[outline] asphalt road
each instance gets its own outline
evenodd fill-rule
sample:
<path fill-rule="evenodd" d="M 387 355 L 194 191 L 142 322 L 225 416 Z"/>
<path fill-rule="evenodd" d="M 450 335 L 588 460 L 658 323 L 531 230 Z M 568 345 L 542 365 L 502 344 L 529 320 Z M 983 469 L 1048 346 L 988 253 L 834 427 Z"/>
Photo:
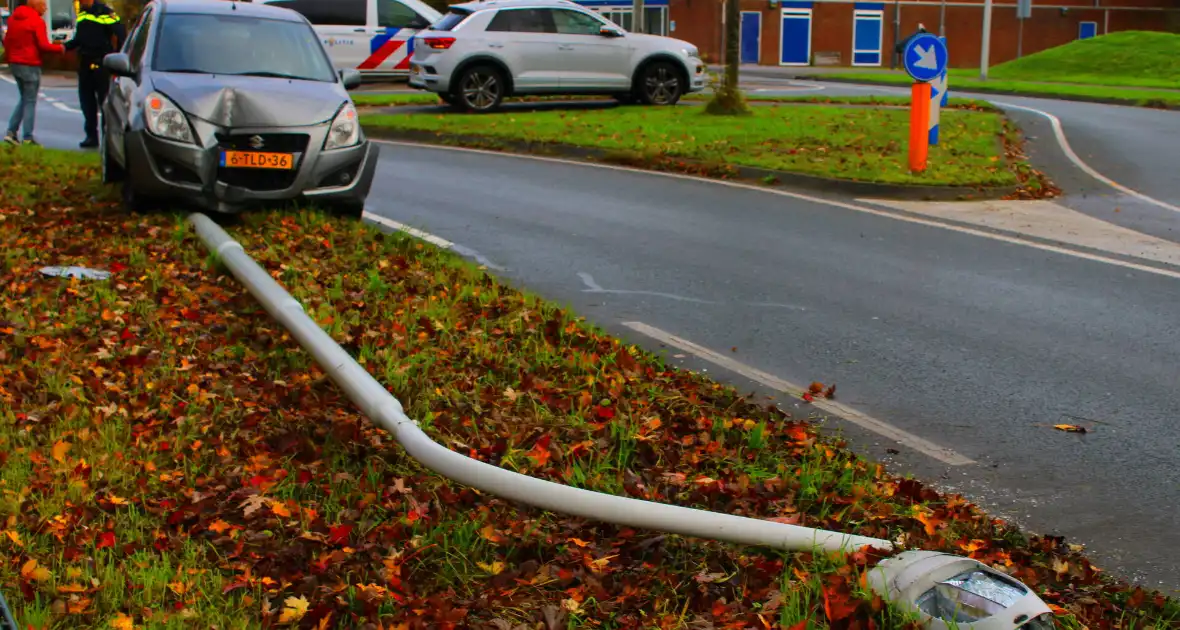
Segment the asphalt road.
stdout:
<path fill-rule="evenodd" d="M 976 463 L 952 467 L 842 422 L 859 451 L 966 496 L 998 515 L 1040 532 L 1062 534 L 1086 544 L 1100 567 L 1147 585 L 1177 590 L 1180 548 L 1165 543 L 1180 526 L 1180 468 L 1174 463 L 1180 444 L 1178 380 L 1180 280 L 975 236 L 884 218 L 827 203 L 658 175 L 435 148 L 388 145 L 384 149 L 369 211 L 451 240 L 493 262 L 507 280 L 571 307 L 612 331 L 658 352 L 661 345 L 621 324 L 641 321 L 789 381 L 837 383 L 843 403 L 971 458 Z M 46 146 L 74 147 L 81 138 L 80 116 L 54 106 L 39 109 L 38 136 Z M 683 362 L 747 389 L 758 389 L 749 380 L 688 356 Z M 1088 424 L 1094 432 L 1080 436 L 1051 429 L 1056 422 Z M 0 112 L 10 112 L 15 91 L 0 84 Z"/>

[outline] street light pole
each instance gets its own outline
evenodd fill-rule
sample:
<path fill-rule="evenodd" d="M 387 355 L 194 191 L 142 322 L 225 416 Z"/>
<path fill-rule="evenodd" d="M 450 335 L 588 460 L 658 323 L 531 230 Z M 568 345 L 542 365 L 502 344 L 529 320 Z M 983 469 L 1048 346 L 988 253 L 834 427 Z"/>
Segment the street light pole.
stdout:
<path fill-rule="evenodd" d="M 644 0 L 633 0 L 632 15 L 632 32 L 639 33 L 644 33 Z"/>
<path fill-rule="evenodd" d="M 992 14 L 993 4 L 991 0 L 985 0 L 984 7 L 980 68 L 980 80 L 987 80 L 988 75 Z"/>

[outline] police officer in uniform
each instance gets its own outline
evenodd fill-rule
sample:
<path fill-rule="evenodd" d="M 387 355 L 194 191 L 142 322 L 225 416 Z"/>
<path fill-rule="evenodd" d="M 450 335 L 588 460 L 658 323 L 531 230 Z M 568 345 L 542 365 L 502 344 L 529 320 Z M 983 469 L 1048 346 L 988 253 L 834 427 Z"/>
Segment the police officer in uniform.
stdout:
<path fill-rule="evenodd" d="M 66 50 L 76 50 L 79 62 L 78 81 L 79 98 L 85 121 L 85 139 L 80 146 L 84 148 L 98 147 L 98 131 L 99 109 L 107 94 L 109 87 L 109 77 L 107 71 L 101 66 L 103 57 L 122 48 L 126 35 L 126 30 L 117 13 L 108 6 L 95 0 L 80 0 L 74 38 L 65 44 Z"/>

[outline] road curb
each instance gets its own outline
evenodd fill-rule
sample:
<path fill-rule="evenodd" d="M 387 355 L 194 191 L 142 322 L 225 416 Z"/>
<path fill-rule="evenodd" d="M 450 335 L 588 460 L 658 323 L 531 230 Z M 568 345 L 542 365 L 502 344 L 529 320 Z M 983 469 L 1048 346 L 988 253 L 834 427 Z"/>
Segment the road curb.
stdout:
<path fill-rule="evenodd" d="M 803 174 L 744 166 L 709 164 L 685 159 L 648 156 L 632 152 L 606 150 L 546 142 L 535 142 L 470 135 L 364 126 L 366 134 L 374 138 L 532 154 L 586 161 L 604 162 L 648 170 L 677 172 L 719 179 L 757 181 L 765 185 L 808 190 L 821 193 L 860 196 L 874 196 L 887 199 L 914 201 L 953 201 L 999 199 L 1016 193 L 1021 188 L 1016 185 L 999 187 L 935 186 L 891 184 L 835 179 Z"/>
<path fill-rule="evenodd" d="M 1052 95 L 1040 93 L 994 89 L 978 86 L 963 89 L 964 92 L 973 93 L 991 94 L 999 96 L 1010 96 L 1102 104 L 1127 106 L 1161 110 L 1180 111 L 1180 105 L 1169 105 L 1165 103 L 1157 103 L 1145 102 L 1138 99 L 1126 99 L 1095 97 L 1080 95 Z M 878 82 L 827 77 L 800 75 L 795 75 L 791 80 L 804 80 L 809 81 L 868 86 L 903 88 L 907 86 L 898 83 Z"/>

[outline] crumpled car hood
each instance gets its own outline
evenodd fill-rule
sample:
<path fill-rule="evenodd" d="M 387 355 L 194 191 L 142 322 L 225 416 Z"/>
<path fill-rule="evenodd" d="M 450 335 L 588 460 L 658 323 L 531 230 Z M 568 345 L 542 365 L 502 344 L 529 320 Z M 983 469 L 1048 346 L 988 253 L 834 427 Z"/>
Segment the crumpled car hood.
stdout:
<path fill-rule="evenodd" d="M 229 127 L 277 127 L 310 125 L 330 121 L 349 96 L 339 84 L 260 77 L 222 76 L 187 74 L 156 74 L 153 78 L 154 87 L 174 101 L 185 113 L 218 126 Z"/>

